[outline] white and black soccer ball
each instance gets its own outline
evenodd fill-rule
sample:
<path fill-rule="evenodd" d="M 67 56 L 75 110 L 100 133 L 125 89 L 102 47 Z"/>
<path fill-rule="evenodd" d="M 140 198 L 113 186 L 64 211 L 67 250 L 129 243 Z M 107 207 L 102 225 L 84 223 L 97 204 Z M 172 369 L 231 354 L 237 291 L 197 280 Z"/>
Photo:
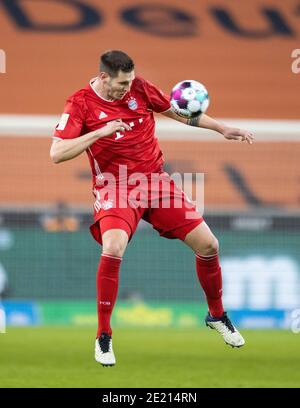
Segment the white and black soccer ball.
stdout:
<path fill-rule="evenodd" d="M 185 80 L 176 84 L 173 88 L 171 94 L 171 105 L 176 112 L 180 115 L 184 117 L 189 118 L 195 117 L 202 113 L 206 111 L 209 105 L 209 96 L 207 90 L 204 85 L 194 80 Z"/>

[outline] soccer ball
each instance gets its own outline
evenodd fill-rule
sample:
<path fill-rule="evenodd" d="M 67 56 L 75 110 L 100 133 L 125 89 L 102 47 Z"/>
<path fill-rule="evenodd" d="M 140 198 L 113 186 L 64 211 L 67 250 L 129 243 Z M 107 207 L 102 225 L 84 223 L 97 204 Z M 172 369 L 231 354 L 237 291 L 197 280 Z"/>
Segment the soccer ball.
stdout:
<path fill-rule="evenodd" d="M 206 111 L 209 105 L 209 96 L 207 91 L 204 85 L 194 80 L 185 80 L 176 84 L 173 88 L 171 94 L 171 105 L 177 114 L 186 118 L 192 118 L 197 116 Z"/>

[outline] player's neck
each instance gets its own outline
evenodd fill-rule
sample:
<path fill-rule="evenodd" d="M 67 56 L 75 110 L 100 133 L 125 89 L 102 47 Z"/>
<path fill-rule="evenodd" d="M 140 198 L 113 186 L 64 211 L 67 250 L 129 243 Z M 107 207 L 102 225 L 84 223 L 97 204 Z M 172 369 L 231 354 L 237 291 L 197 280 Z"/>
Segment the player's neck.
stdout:
<path fill-rule="evenodd" d="M 109 101 L 113 101 L 114 99 L 110 97 L 104 89 L 103 84 L 101 80 L 102 79 L 96 78 L 94 82 L 91 83 L 91 85 L 95 92 L 102 98 Z"/>

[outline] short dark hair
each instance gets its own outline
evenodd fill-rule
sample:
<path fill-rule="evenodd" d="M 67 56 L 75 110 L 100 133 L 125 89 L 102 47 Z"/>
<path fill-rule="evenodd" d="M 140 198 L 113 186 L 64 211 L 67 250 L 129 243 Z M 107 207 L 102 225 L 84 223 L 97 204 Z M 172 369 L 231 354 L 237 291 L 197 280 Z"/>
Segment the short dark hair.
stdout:
<path fill-rule="evenodd" d="M 134 63 L 132 59 L 125 53 L 121 51 L 117 50 L 110 50 L 101 55 L 100 60 L 100 72 L 104 72 L 108 73 L 112 77 L 117 76 L 120 70 L 127 73 L 131 72 L 134 68 Z"/>

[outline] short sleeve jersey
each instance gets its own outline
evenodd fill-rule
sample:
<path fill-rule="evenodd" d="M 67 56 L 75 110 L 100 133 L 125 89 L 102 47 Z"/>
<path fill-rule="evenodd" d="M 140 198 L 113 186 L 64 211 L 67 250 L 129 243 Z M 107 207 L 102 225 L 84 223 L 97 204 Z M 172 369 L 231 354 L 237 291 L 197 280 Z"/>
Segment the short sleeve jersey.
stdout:
<path fill-rule="evenodd" d="M 63 139 L 69 139 L 76 138 L 102 127 L 112 120 L 120 119 L 130 125 L 133 130 L 121 132 L 99 139 L 89 147 L 87 151 L 92 171 L 94 183 L 102 177 L 102 173 L 111 173 L 118 180 L 120 165 L 127 166 L 126 170 L 128 175 L 137 172 L 147 174 L 160 171 L 163 165 L 163 157 L 155 132 L 155 125 L 154 112 L 163 112 L 170 109 L 170 97 L 148 81 L 140 77 L 136 77 L 133 81 L 130 89 L 121 100 L 108 101 L 100 96 L 93 88 L 93 78 L 88 86 L 80 90 L 68 98 L 60 121 L 55 130 L 54 138 Z"/>

